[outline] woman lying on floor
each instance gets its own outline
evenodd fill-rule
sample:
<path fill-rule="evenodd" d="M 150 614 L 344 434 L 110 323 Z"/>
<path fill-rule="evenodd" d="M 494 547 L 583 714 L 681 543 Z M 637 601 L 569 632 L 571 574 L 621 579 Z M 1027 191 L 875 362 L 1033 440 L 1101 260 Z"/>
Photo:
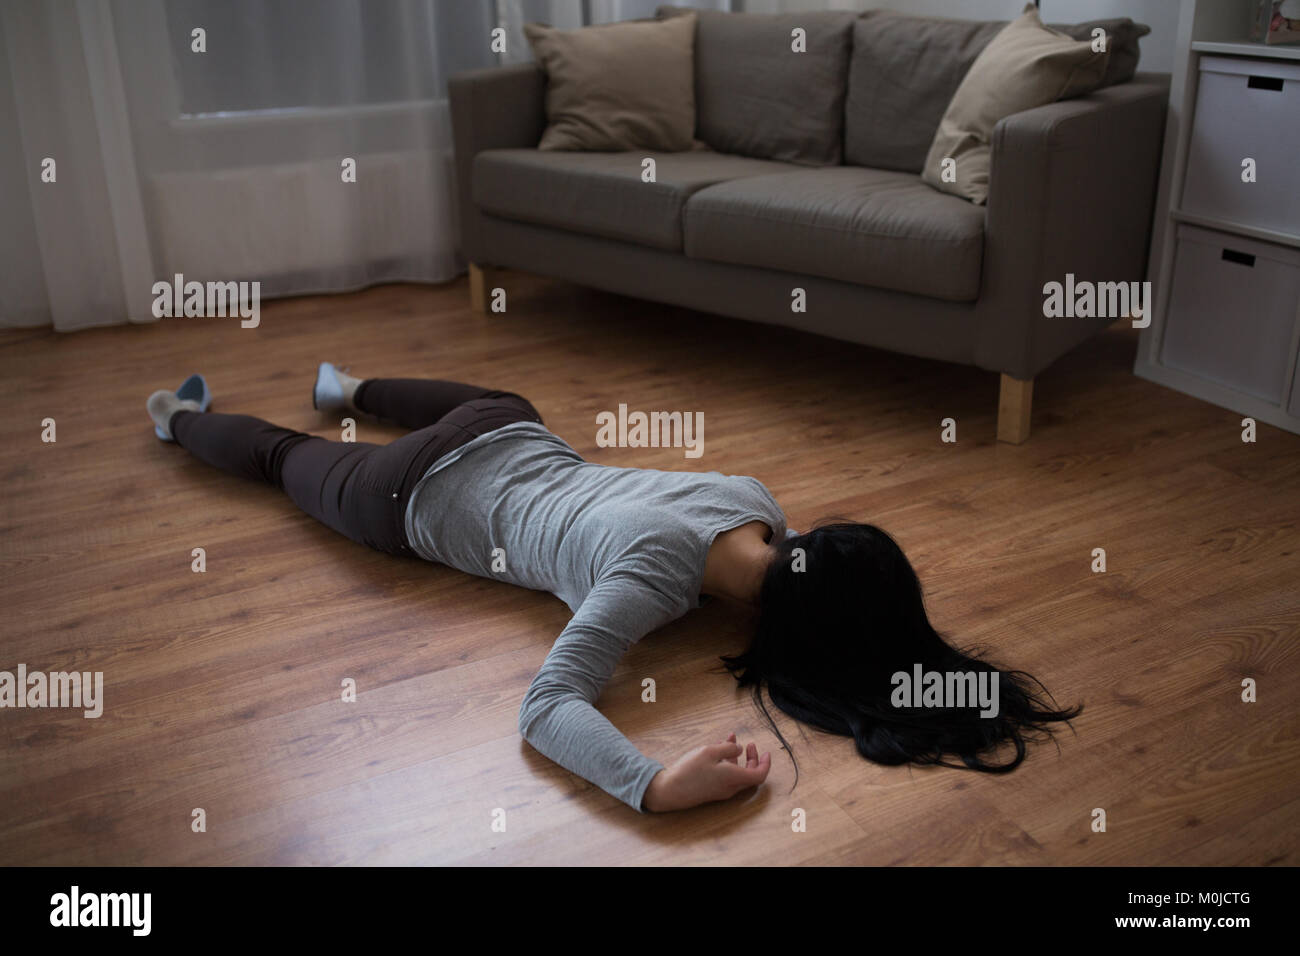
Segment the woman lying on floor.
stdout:
<path fill-rule="evenodd" d="M 838 523 L 795 534 L 767 489 L 755 478 L 611 467 L 587 462 L 544 426 L 534 406 L 517 394 L 444 381 L 352 378 L 324 362 L 312 398 L 317 409 L 366 413 L 414 430 L 388 445 L 334 442 L 246 416 L 206 412 L 210 398 L 204 379 L 194 375 L 177 392 L 157 391 L 147 401 L 157 434 L 221 470 L 279 486 L 303 511 L 353 540 L 394 555 L 416 556 L 474 574 L 554 593 L 574 612 L 522 700 L 519 731 L 536 750 L 638 810 L 668 811 L 726 799 L 766 780 L 771 755 L 729 739 L 693 750 L 668 767 L 642 754 L 592 706 L 630 645 L 712 596 L 759 607 L 758 629 L 748 650 L 724 661 L 742 686 L 748 686 L 779 740 L 784 741 L 762 702 L 762 689 L 788 715 L 828 732 L 853 737 L 862 757 L 885 764 L 937 764 L 997 772 L 1014 769 L 1025 757 L 1025 741 L 1078 714 L 1048 707 L 1024 672 L 1001 671 L 948 645 L 928 622 L 916 574 L 890 536 L 868 524 Z M 997 692 L 995 715 L 972 700 L 961 706 L 940 706 L 899 691 L 898 673 L 980 674 Z M 1014 746 L 1015 757 L 993 764 L 980 755 L 1004 745 Z"/>

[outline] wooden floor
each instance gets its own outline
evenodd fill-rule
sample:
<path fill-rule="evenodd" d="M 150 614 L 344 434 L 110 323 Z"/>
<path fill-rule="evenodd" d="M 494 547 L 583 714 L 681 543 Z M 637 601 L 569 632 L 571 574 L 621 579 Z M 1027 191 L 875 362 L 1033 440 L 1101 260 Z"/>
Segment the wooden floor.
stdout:
<path fill-rule="evenodd" d="M 101 719 L 59 709 L 0 710 L 0 863 L 81 864 L 716 863 L 739 864 L 1296 864 L 1299 826 L 1300 438 L 1261 424 L 1257 444 L 1242 444 L 1238 415 L 1133 377 L 1136 333 L 1121 326 L 1079 347 L 1036 381 L 1032 439 L 1019 448 L 994 442 L 998 376 L 511 275 L 507 316 L 472 315 L 464 281 L 442 287 L 388 286 L 350 295 L 266 303 L 257 331 L 226 319 L 182 319 L 67 334 L 11 332 L 0 337 L 2 669 L 103 671 L 106 697 Z M 634 647 L 604 694 L 600 707 L 644 752 L 663 759 L 734 732 L 775 752 L 768 785 L 728 803 L 665 816 L 639 815 L 533 752 L 515 731 L 519 699 L 569 614 L 558 599 L 421 562 L 373 554 L 297 513 L 276 490 L 216 473 L 154 437 L 143 408 L 146 395 L 201 369 L 215 390 L 214 410 L 248 413 L 337 438 L 337 425 L 309 405 L 317 361 L 347 363 L 356 375 L 451 377 L 524 392 L 554 429 L 587 457 L 610 464 L 755 475 L 773 491 L 797 529 L 829 515 L 873 521 L 894 534 L 919 570 L 933 623 L 957 643 L 986 645 L 996 660 L 1035 673 L 1062 703 L 1085 703 L 1075 727 L 1006 777 L 871 765 L 847 741 L 779 720 L 800 761 L 800 783 L 746 696 L 714 665 L 743 644 L 749 622 L 719 605 L 696 611 Z M 705 457 L 691 461 L 674 449 L 597 449 L 595 414 L 618 407 L 705 412 Z M 358 440 L 388 441 L 397 431 L 361 421 Z M 958 443 L 940 442 L 940 419 L 956 418 Z M 641 680 L 656 679 L 658 703 L 641 703 Z M 57 443 L 40 442 L 43 418 L 57 420 Z M 1245 677 L 1258 681 L 1258 703 L 1240 701 Z M 357 703 L 339 700 L 344 678 L 357 681 Z M 1091 572 L 1093 548 L 1106 549 L 1107 572 Z M 206 573 L 191 571 L 193 548 L 206 549 Z M 1092 832 L 1094 808 L 1106 810 L 1107 832 Z M 807 832 L 791 832 L 794 809 L 806 811 Z M 205 811 L 207 832 L 191 832 L 195 808 Z M 505 809 L 506 832 L 492 829 L 496 809 Z"/>

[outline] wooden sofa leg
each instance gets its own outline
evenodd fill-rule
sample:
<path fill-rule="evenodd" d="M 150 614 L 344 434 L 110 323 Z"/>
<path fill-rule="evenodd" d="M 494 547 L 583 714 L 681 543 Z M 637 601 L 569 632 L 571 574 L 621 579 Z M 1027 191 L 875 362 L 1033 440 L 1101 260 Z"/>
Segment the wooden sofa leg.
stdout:
<path fill-rule="evenodd" d="M 1019 380 L 1002 373 L 1001 378 L 997 430 L 998 440 L 1014 444 L 1022 444 L 1029 437 L 1032 402 L 1033 379 Z"/>
<path fill-rule="evenodd" d="M 479 313 L 487 313 L 492 278 L 491 269 L 470 263 L 468 275 L 472 310 Z"/>

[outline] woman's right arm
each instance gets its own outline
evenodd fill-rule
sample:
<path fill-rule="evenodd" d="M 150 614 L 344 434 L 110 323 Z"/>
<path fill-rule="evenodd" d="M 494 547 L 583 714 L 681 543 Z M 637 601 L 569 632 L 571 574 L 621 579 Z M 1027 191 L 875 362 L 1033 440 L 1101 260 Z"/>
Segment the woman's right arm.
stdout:
<path fill-rule="evenodd" d="M 725 742 L 696 748 L 653 778 L 644 796 L 645 808 L 654 812 L 663 812 L 688 808 L 705 803 L 729 799 L 742 790 L 762 784 L 770 770 L 771 754 L 766 752 L 760 759 L 754 742 L 742 749 L 733 732 Z M 742 752 L 746 754 L 746 765 L 741 767 L 738 759 Z"/>
<path fill-rule="evenodd" d="M 548 758 L 593 783 L 639 811 L 644 810 L 643 799 L 652 779 L 665 767 L 642 753 L 593 706 L 626 650 L 642 636 L 678 614 L 670 601 L 633 574 L 610 574 L 597 583 L 558 638 L 525 695 L 519 714 L 519 731 L 527 742 Z"/>
<path fill-rule="evenodd" d="M 734 742 L 695 749 L 666 770 L 663 764 L 644 755 L 593 706 L 626 650 L 647 633 L 686 612 L 686 602 L 670 599 L 635 572 L 607 574 L 593 589 L 555 643 L 524 697 L 519 714 L 519 732 L 536 750 L 639 811 L 679 809 L 726 797 L 765 778 L 771 758 L 765 756 L 760 776 L 754 763 L 744 769 L 736 763 L 741 749 Z"/>

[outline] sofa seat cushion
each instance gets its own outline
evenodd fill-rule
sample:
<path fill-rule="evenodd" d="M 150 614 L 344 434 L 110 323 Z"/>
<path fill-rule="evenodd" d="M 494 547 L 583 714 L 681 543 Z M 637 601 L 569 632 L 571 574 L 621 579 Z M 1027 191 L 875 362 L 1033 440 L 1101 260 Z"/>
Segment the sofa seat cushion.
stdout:
<path fill-rule="evenodd" d="M 478 209 L 491 215 L 679 252 L 683 250 L 682 211 L 685 202 L 695 191 L 729 180 L 804 168 L 792 164 L 734 156 L 705 150 L 671 153 L 644 151 L 604 153 L 540 151 L 534 149 L 496 149 L 479 152 L 472 166 L 472 198 Z M 655 159 L 655 182 L 642 181 L 644 159 Z"/>
<path fill-rule="evenodd" d="M 915 174 L 845 166 L 757 176 L 704 188 L 687 201 L 685 215 L 685 252 L 689 257 L 807 274 L 954 301 L 973 301 L 979 294 L 984 238 L 984 208 L 932 189 Z"/>

